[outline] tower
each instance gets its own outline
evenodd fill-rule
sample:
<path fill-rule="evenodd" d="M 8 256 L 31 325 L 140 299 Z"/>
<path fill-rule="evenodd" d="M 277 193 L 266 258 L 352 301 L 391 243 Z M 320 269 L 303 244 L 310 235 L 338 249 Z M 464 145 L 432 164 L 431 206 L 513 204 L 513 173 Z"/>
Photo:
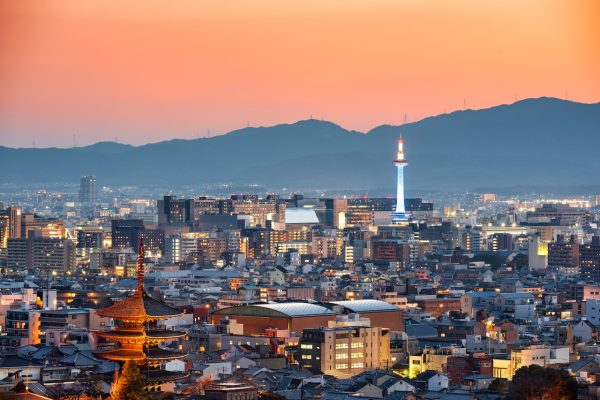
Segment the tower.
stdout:
<path fill-rule="evenodd" d="M 91 175 L 87 175 L 80 178 L 80 184 L 79 199 L 81 203 L 95 203 L 97 199 L 96 184 L 96 180 L 95 176 Z"/>
<path fill-rule="evenodd" d="M 130 361 L 138 363 L 146 380 L 147 388 L 159 386 L 163 384 L 187 378 L 188 374 L 165 369 L 165 364 L 171 361 L 185 358 L 188 354 L 181 351 L 178 345 L 186 338 L 186 333 L 181 331 L 169 330 L 158 325 L 158 321 L 181 316 L 182 312 L 164 303 L 153 298 L 144 291 L 144 241 L 140 241 L 137 270 L 137 289 L 133 295 L 97 312 L 99 316 L 112 318 L 115 322 L 115 328 L 111 330 L 104 330 L 96 332 L 96 336 L 114 343 L 113 349 L 97 352 L 98 357 L 123 363 Z"/>
<path fill-rule="evenodd" d="M 402 136 L 400 136 L 397 143 L 397 154 L 396 158 L 393 162 L 397 169 L 397 191 L 396 206 L 394 212 L 392 212 L 392 222 L 399 222 L 408 221 L 408 217 L 405 212 L 404 193 L 404 176 L 403 172 L 404 168 L 408 163 L 404 156 L 403 145 L 403 140 Z"/>

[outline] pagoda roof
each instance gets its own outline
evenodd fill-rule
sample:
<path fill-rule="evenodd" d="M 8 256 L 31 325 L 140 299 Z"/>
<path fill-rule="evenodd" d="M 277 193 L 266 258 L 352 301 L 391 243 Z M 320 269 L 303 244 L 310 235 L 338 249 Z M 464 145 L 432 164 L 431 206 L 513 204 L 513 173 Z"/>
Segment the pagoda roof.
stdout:
<path fill-rule="evenodd" d="M 146 378 L 149 382 L 155 382 L 174 381 L 184 379 L 190 375 L 189 372 L 184 372 L 170 371 L 162 369 L 154 369 L 148 370 L 142 369 L 142 373 Z"/>
<path fill-rule="evenodd" d="M 117 320 L 131 320 L 162 319 L 177 316 L 183 314 L 178 310 L 169 306 L 164 303 L 153 298 L 146 293 L 144 289 L 144 249 L 143 242 L 141 239 L 137 266 L 138 284 L 137 289 L 134 295 L 126 299 L 98 311 L 97 314 L 102 317 L 110 317 Z"/>
<path fill-rule="evenodd" d="M 98 315 L 104 317 L 110 317 L 114 319 L 128 319 L 132 318 L 139 319 L 152 319 L 157 318 L 162 319 L 182 315 L 181 311 L 153 298 L 144 292 L 142 293 L 137 292 L 133 296 L 98 311 Z"/>
<path fill-rule="evenodd" d="M 140 361 L 146 359 L 146 356 L 144 352 L 139 350 L 118 349 L 116 350 L 112 350 L 100 352 L 97 353 L 99 356 L 105 359 L 117 361 L 132 360 Z"/>

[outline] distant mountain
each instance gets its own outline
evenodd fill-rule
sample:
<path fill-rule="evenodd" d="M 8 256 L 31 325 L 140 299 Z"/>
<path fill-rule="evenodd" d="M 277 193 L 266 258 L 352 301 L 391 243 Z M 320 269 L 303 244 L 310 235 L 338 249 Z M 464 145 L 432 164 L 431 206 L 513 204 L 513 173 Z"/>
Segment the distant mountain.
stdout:
<path fill-rule="evenodd" d="M 479 188 L 597 186 L 600 193 L 600 103 L 585 104 L 550 98 L 540 98 L 520 101 L 487 109 L 458 111 L 399 126 L 380 126 L 367 133 L 346 130 L 330 122 L 310 120 L 270 127 L 246 128 L 215 137 L 190 140 L 174 140 L 139 146 L 103 142 L 87 147 L 64 149 L 16 149 L 0 147 L 0 183 L 14 183 L 77 182 L 82 174 L 96 174 L 99 184 L 114 185 L 134 185 L 173 188 L 183 185 L 198 185 L 228 182 L 235 185 L 258 184 L 274 190 L 285 187 L 292 190 L 311 189 L 359 190 L 380 189 L 394 189 L 395 169 L 391 162 L 395 154 L 395 142 L 399 134 L 404 134 L 406 155 L 410 163 L 405 171 L 408 190 L 464 191 Z"/>

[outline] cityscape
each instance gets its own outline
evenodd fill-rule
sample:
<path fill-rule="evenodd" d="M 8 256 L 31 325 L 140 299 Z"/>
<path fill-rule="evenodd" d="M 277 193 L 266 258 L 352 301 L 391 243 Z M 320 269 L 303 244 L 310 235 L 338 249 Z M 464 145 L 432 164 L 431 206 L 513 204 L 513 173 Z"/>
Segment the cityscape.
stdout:
<path fill-rule="evenodd" d="M 469 2 L 301 2 L 163 2 L 58 0 L 39 3 L 0 4 L 0 35 L 11 39 L 0 43 L 0 400 L 145 400 L 592 400 L 600 398 L 600 60 L 600 29 L 593 17 L 600 9 L 595 1 Z"/>

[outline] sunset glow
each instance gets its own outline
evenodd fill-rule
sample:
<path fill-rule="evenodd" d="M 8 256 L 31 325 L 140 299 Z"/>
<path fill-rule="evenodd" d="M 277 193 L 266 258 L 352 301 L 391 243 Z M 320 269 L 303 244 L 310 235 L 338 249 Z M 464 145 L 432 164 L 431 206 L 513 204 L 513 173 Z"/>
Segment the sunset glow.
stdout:
<path fill-rule="evenodd" d="M 174 138 L 195 138 L 243 127 L 279 124 L 311 117 L 330 120 L 347 128 L 365 131 L 384 123 L 401 124 L 406 113 L 409 122 L 425 117 L 464 108 L 483 108 L 528 97 L 553 96 L 585 102 L 600 101 L 600 2 L 571 0 L 437 1 L 194 1 L 71 0 L 41 1 L 20 0 L 0 2 L 0 145 L 37 147 L 84 145 L 117 137 L 119 142 L 138 144 Z"/>

